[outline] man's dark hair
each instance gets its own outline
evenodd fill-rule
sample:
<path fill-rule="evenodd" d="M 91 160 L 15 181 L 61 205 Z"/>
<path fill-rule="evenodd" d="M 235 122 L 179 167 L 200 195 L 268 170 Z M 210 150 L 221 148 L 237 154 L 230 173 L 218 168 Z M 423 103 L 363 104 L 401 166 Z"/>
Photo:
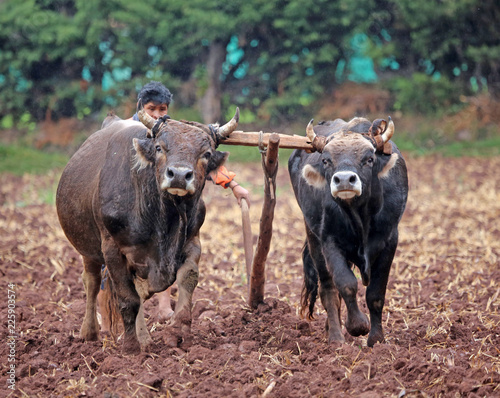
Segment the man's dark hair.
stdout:
<path fill-rule="evenodd" d="M 161 83 L 156 81 L 152 81 L 143 86 L 138 95 L 138 99 L 139 107 L 143 106 L 147 103 L 151 101 L 156 104 L 165 104 L 169 105 L 172 99 L 172 95 L 170 91 Z"/>

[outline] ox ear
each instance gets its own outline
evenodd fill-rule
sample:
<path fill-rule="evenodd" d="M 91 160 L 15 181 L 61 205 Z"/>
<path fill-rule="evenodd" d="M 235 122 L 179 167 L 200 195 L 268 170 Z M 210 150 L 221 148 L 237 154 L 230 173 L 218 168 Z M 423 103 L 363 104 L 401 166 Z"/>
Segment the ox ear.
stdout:
<path fill-rule="evenodd" d="M 317 168 L 310 164 L 306 164 L 302 170 L 302 176 L 309 185 L 317 189 L 323 189 L 327 183 L 327 182 L 323 174 Z"/>
<path fill-rule="evenodd" d="M 107 116 L 104 120 L 101 126 L 101 129 L 103 129 L 109 126 L 113 123 L 117 121 L 121 121 L 122 119 L 111 112 L 108 112 Z"/>
<path fill-rule="evenodd" d="M 153 164 L 155 159 L 154 152 L 153 144 L 151 139 L 141 139 L 133 138 L 133 145 L 136 152 L 136 165 L 139 169 L 139 170 L 147 167 Z"/>
<path fill-rule="evenodd" d="M 229 152 L 215 151 L 210 159 L 208 163 L 207 170 L 207 174 L 217 169 L 222 165 L 224 164 L 227 159 L 229 155 Z"/>
<path fill-rule="evenodd" d="M 378 178 L 388 178 L 393 167 L 395 166 L 399 156 L 398 154 L 393 152 L 391 155 L 387 155 L 383 154 L 382 155 L 378 155 L 377 158 L 379 165 L 377 170 L 377 174 Z"/>

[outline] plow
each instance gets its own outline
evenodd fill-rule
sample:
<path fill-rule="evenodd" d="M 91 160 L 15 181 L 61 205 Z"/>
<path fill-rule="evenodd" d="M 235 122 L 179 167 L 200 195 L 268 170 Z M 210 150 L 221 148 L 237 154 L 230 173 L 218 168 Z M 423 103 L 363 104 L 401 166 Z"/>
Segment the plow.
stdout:
<path fill-rule="evenodd" d="M 279 148 L 294 149 L 303 149 L 311 152 L 315 150 L 308 136 L 290 135 L 274 133 L 252 132 L 234 131 L 221 143 L 225 145 L 258 147 L 261 153 L 264 179 L 264 202 L 262 208 L 257 243 L 254 253 L 253 246 L 253 240 L 247 202 L 243 200 L 241 205 L 243 237 L 248 287 L 248 305 L 255 310 L 264 300 L 264 294 L 266 262 L 272 240 L 274 212 L 276 201 L 276 177 L 278 170 L 278 158 Z"/>

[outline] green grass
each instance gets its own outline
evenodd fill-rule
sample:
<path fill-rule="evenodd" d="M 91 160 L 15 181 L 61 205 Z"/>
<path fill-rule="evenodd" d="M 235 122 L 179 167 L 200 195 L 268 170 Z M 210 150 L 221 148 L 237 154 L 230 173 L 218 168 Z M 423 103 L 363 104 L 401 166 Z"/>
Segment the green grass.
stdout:
<path fill-rule="evenodd" d="M 447 144 L 440 145 L 436 145 L 432 147 L 428 147 L 423 145 L 419 145 L 413 141 L 401 140 L 395 139 L 396 143 L 402 151 L 421 156 L 439 154 L 448 157 L 477 156 L 483 157 L 500 156 L 500 136 L 481 140 L 473 141 L 458 141 Z"/>
<path fill-rule="evenodd" d="M 220 145 L 218 149 L 220 151 L 229 152 L 230 154 L 227 162 L 240 162 L 244 163 L 259 162 L 261 161 L 261 154 L 258 147 L 241 146 L 227 145 Z M 288 159 L 291 154 L 293 150 L 289 149 L 279 149 L 279 157 L 281 160 Z"/>
<path fill-rule="evenodd" d="M 18 175 L 22 175 L 26 173 L 39 175 L 47 173 L 48 171 L 64 167 L 69 160 L 69 156 L 59 153 L 50 153 L 42 151 L 29 147 L 17 144 L 13 145 L 8 145 L 0 144 L 0 173 L 7 172 Z"/>

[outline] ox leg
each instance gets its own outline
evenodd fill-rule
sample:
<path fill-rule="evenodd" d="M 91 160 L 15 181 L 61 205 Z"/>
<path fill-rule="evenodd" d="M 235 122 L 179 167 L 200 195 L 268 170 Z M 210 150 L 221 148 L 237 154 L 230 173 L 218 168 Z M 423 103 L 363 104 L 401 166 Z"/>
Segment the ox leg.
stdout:
<path fill-rule="evenodd" d="M 194 290 L 198 283 L 198 264 L 201 253 L 201 245 L 198 237 L 195 237 L 187 246 L 186 253 L 187 257 L 184 263 L 177 272 L 176 277 L 178 288 L 178 299 L 174 314 L 171 319 L 170 324 L 172 331 L 172 335 L 167 342 L 170 345 L 176 345 L 190 333 L 192 320 L 192 298 Z"/>
<path fill-rule="evenodd" d="M 313 262 L 318 272 L 320 283 L 320 298 L 323 306 L 327 313 L 327 319 L 325 324 L 325 328 L 328 334 L 328 339 L 329 343 L 335 342 L 344 342 L 345 340 L 341 328 L 341 319 L 340 315 L 341 307 L 341 298 L 338 291 L 333 282 L 332 275 L 327 268 L 324 257 L 321 250 L 321 243 L 306 225 L 306 232 L 310 258 Z"/>
<path fill-rule="evenodd" d="M 153 341 L 149 333 L 147 326 L 145 322 L 144 309 L 144 301 L 141 297 L 139 310 L 136 321 L 136 333 L 141 347 L 144 351 L 147 346 L 153 343 Z"/>
<path fill-rule="evenodd" d="M 140 305 L 136 320 L 136 333 L 142 350 L 145 350 L 147 346 L 153 343 L 153 341 L 150 335 L 145 321 L 144 308 L 144 302 L 149 295 L 148 282 L 146 280 L 136 277 L 134 281 L 135 288 L 138 293 L 140 297 Z"/>
<path fill-rule="evenodd" d="M 172 309 L 171 304 L 170 298 L 171 294 L 171 286 L 165 291 L 158 293 L 158 319 L 160 322 L 164 322 L 171 318 L 174 312 Z"/>
<path fill-rule="evenodd" d="M 122 317 L 124 326 L 124 341 L 122 351 L 125 354 L 136 354 L 140 352 L 141 348 L 137 337 L 136 328 L 136 320 L 141 304 L 141 300 L 139 295 L 136 290 L 132 276 L 127 269 L 126 261 L 114 243 L 110 240 L 106 240 L 103 245 L 103 252 L 111 279 L 115 295 L 118 302 L 118 307 Z"/>
<path fill-rule="evenodd" d="M 333 278 L 336 286 L 346 304 L 347 310 L 347 318 L 345 326 L 348 332 L 353 336 L 367 335 L 370 330 L 370 324 L 367 316 L 359 310 L 357 299 L 357 279 L 343 255 L 337 250 L 334 241 L 325 243 L 324 250 L 328 266 L 333 272 Z"/>
<path fill-rule="evenodd" d="M 321 301 L 327 312 L 327 319 L 325 324 L 325 328 L 328 334 L 328 339 L 329 343 L 335 342 L 344 342 L 345 340 L 341 330 L 340 309 L 341 311 L 341 298 L 332 280 L 331 275 L 324 279 L 320 277 L 320 295 Z"/>
<path fill-rule="evenodd" d="M 397 246 L 397 236 L 380 254 L 372 266 L 371 281 L 366 291 L 366 300 L 370 315 L 371 327 L 367 342 L 367 345 L 371 347 L 378 342 L 382 343 L 384 340 L 384 335 L 382 325 L 382 311 L 384 306 L 386 291 L 390 270 Z"/>
<path fill-rule="evenodd" d="M 141 348 L 136 331 L 136 321 L 141 305 L 141 301 L 139 296 L 135 290 L 133 282 L 128 275 L 121 278 L 119 277 L 113 280 L 113 282 L 118 300 L 118 304 L 124 325 L 124 341 L 122 349 L 124 354 L 134 354 L 139 353 Z"/>
<path fill-rule="evenodd" d="M 95 261 L 85 257 L 83 257 L 84 269 L 82 275 L 86 296 L 86 309 L 84 318 L 79 335 L 86 341 L 98 340 L 99 325 L 97 318 L 97 296 L 99 292 L 101 280 L 100 261 Z"/>

